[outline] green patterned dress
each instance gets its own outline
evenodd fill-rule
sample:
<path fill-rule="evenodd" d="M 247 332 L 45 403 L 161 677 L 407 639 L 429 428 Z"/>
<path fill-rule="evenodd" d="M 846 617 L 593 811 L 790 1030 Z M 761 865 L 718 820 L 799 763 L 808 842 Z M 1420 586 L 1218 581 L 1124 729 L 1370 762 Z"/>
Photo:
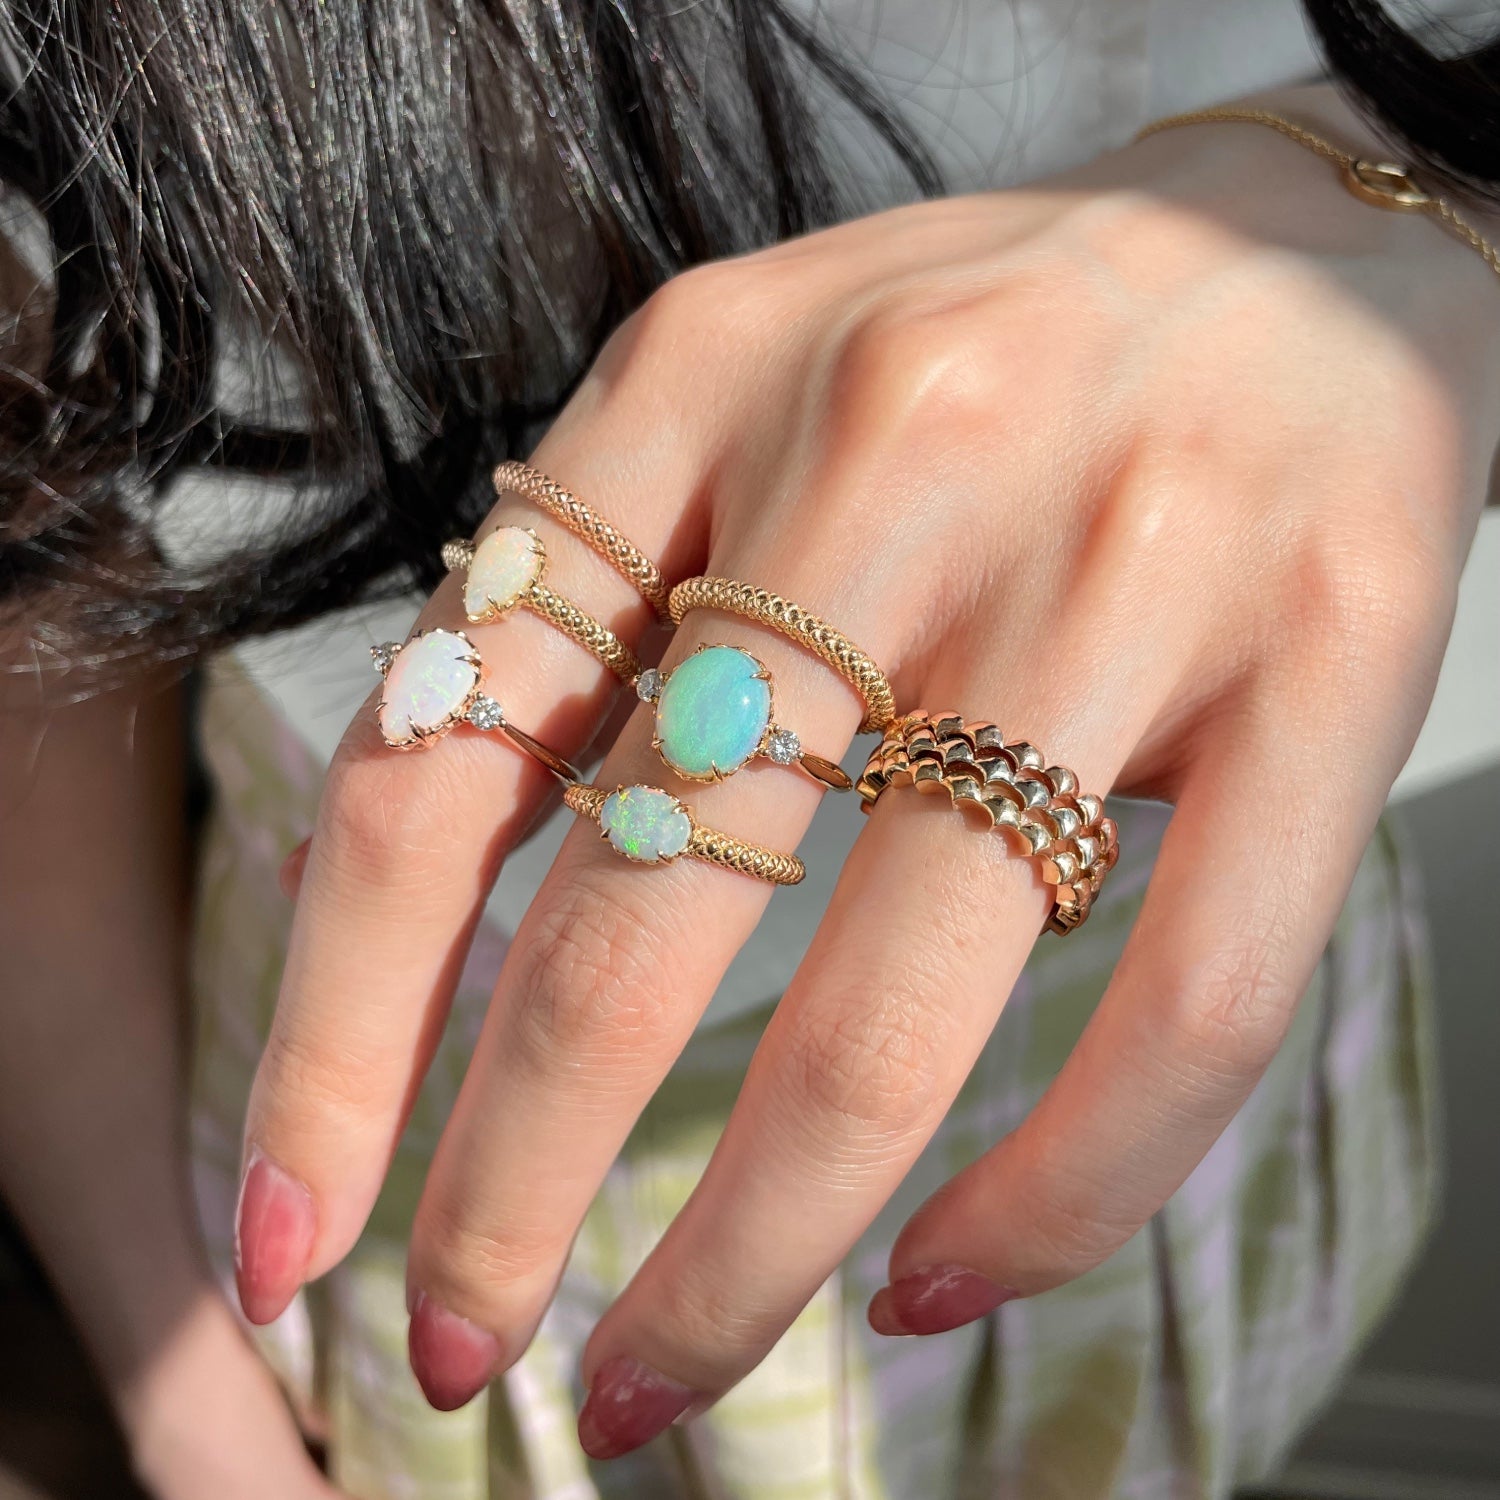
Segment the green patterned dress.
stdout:
<path fill-rule="evenodd" d="M 427 1165 L 462 1075 L 508 936 L 495 922 L 483 925 L 461 982 L 455 1012 L 367 1230 L 347 1260 L 256 1337 L 296 1401 L 327 1433 L 332 1475 L 357 1500 L 845 1500 L 1212 1498 L 1267 1474 L 1388 1303 L 1429 1219 L 1435 1189 L 1426 992 L 1414 895 L 1387 828 L 1374 841 L 1285 1047 L 1223 1138 L 1164 1211 L 1107 1263 L 1074 1283 L 936 1339 L 882 1340 L 862 1317 L 902 1220 L 938 1184 L 1020 1121 L 1057 1070 L 1105 987 L 1141 900 L 1167 814 L 1157 806 L 1121 805 L 1123 859 L 1088 925 L 1067 939 L 1044 938 L 957 1103 L 900 1192 L 762 1366 L 707 1414 L 615 1464 L 590 1464 L 574 1440 L 579 1354 L 589 1332 L 688 1196 L 717 1139 L 773 1000 L 701 1028 L 631 1136 L 584 1224 L 557 1298 L 527 1356 L 467 1409 L 444 1416 L 427 1408 L 405 1362 L 404 1247 Z M 196 1016 L 192 1149 L 205 1233 L 227 1281 L 244 1102 L 276 996 L 291 912 L 275 882 L 279 860 L 311 828 L 323 765 L 242 671 L 225 660 L 206 683 L 200 728 L 215 793 L 203 851 L 193 969 Z"/>

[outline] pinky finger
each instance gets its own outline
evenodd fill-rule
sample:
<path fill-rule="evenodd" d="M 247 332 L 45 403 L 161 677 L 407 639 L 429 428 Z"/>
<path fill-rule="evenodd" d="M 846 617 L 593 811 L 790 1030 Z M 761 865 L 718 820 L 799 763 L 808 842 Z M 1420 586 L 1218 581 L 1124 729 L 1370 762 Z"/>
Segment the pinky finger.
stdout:
<path fill-rule="evenodd" d="M 1105 995 L 1073 1053 L 1028 1119 L 928 1201 L 899 1236 L 891 1258 L 891 1283 L 871 1301 L 870 1324 L 884 1334 L 932 1334 L 974 1320 L 1011 1297 L 1033 1295 L 1070 1280 L 1104 1260 L 1145 1224 L 1187 1177 L 1235 1114 L 1275 1054 L 1322 952 L 1383 802 L 1379 777 L 1320 780 L 1313 800 L 1247 795 L 1245 788 L 1289 785 L 1276 771 L 1288 752 L 1285 731 L 1245 734 L 1241 725 L 1195 763 L 1182 790 L 1139 921 Z M 1308 743 L 1295 758 L 1298 765 L 1328 764 L 1329 745 Z"/>

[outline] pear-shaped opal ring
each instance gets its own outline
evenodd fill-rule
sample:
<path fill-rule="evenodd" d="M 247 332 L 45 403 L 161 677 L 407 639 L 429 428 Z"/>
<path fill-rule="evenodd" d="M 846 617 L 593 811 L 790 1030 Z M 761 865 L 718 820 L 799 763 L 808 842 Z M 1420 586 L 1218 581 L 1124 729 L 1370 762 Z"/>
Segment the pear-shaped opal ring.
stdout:
<path fill-rule="evenodd" d="M 717 781 L 728 777 L 759 756 L 783 766 L 799 765 L 822 785 L 838 790 L 851 790 L 853 781 L 836 763 L 803 751 L 797 733 L 775 723 L 772 677 L 762 662 L 748 651 L 728 645 L 704 644 L 669 672 L 648 668 L 634 682 L 638 697 L 654 705 L 655 725 L 652 743 L 666 764 L 679 776 L 693 781 Z"/>
<path fill-rule="evenodd" d="M 580 775 L 570 763 L 509 722 L 500 704 L 483 690 L 484 665 L 476 649 L 464 633 L 435 629 L 418 633 L 404 643 L 387 642 L 372 648 L 372 660 L 386 681 L 376 710 L 380 732 L 387 746 L 404 750 L 429 743 L 465 722 L 482 731 L 497 731 L 563 781 L 573 783 Z"/>
<path fill-rule="evenodd" d="M 520 606 L 531 610 L 575 640 L 624 681 L 630 683 L 640 674 L 640 664 L 634 654 L 611 630 L 545 584 L 546 550 L 541 538 L 530 528 L 503 526 L 491 531 L 476 543 L 460 538 L 443 545 L 441 557 L 449 571 L 465 573 L 463 599 L 466 618 L 474 625 L 496 621 Z"/>

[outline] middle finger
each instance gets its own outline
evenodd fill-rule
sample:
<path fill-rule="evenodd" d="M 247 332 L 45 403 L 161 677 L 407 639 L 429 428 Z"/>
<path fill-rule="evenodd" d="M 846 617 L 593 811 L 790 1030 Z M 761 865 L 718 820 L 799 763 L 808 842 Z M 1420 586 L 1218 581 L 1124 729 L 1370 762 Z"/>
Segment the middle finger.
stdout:
<path fill-rule="evenodd" d="M 682 1048 L 732 960 L 763 912 L 772 888 L 764 882 L 687 857 L 659 867 L 633 864 L 607 845 L 594 825 L 580 818 L 516 934 L 460 1096 L 433 1163 L 411 1241 L 412 1365 L 434 1405 L 458 1406 L 523 1350 L 549 1299 L 578 1224 L 634 1122 Z M 675 778 L 652 747 L 652 712 L 643 706 L 631 719 L 596 779 L 607 790 L 621 784 L 665 787 L 691 805 L 695 821 L 776 850 L 794 849 L 818 804 L 821 787 L 801 770 L 756 760 L 727 781 L 693 786 Z M 722 613 L 693 612 L 663 666 L 669 671 L 705 642 L 751 651 L 773 674 L 775 720 L 795 729 L 808 749 L 836 759 L 860 722 L 864 706 L 849 685 L 807 651 L 763 626 Z M 826 608 L 811 577 L 787 588 L 813 608 Z M 859 642 L 878 657 L 886 643 L 877 635 Z"/>

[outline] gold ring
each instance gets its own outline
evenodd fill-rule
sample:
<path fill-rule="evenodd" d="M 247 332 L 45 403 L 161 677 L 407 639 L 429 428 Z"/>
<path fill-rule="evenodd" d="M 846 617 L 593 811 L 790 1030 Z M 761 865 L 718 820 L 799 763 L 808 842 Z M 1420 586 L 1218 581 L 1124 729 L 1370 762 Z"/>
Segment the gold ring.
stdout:
<path fill-rule="evenodd" d="M 635 681 L 637 697 L 654 706 L 655 722 L 652 744 L 667 766 L 684 779 L 703 782 L 723 780 L 759 756 L 783 766 L 797 765 L 825 787 L 843 791 L 851 790 L 853 782 L 837 763 L 804 751 L 797 733 L 775 722 L 773 681 L 770 672 L 757 657 L 737 646 L 704 643 L 670 672 L 648 667 Z"/>
<path fill-rule="evenodd" d="M 601 837 L 628 860 L 648 864 L 668 863 L 680 856 L 691 857 L 778 885 L 796 885 L 805 878 L 805 865 L 796 856 L 745 843 L 729 835 L 697 824 L 688 806 L 664 789 L 642 785 L 620 786 L 610 793 L 592 785 L 577 783 L 566 789 L 563 800 L 570 809 L 600 825 Z"/>
<path fill-rule="evenodd" d="M 1035 857 L 1055 900 L 1045 927 L 1066 934 L 1086 920 L 1105 877 L 1118 858 L 1118 830 L 1097 796 L 1079 793 L 1075 773 L 1062 766 L 1048 766 L 1036 747 L 1024 741 L 1007 742 L 997 726 L 950 713 L 930 714 L 918 709 L 894 723 L 870 757 L 856 788 L 867 814 L 888 787 L 910 784 L 925 792 L 946 792 L 956 807 L 973 809 L 990 827 L 1010 833 L 1026 854 Z"/>
<path fill-rule="evenodd" d="M 390 748 L 406 749 L 429 743 L 465 722 L 482 731 L 498 731 L 560 779 L 573 784 L 580 775 L 569 762 L 509 722 L 499 702 L 482 690 L 484 664 L 474 644 L 461 632 L 434 629 L 416 634 L 404 643 L 388 642 L 371 648 L 372 660 L 386 682 L 376 712 L 381 735 Z"/>
<path fill-rule="evenodd" d="M 663 623 L 668 622 L 668 588 L 657 565 L 599 514 L 570 491 L 535 468 L 516 460 L 499 464 L 492 476 L 496 493 L 511 492 L 529 500 L 584 541 L 627 580 L 651 606 Z"/>
<path fill-rule="evenodd" d="M 477 543 L 460 539 L 443 544 L 442 559 L 449 571 L 465 573 L 464 608 L 467 619 L 476 624 L 495 622 L 520 606 L 531 610 L 575 640 L 627 684 L 639 677 L 640 664 L 632 651 L 610 630 L 567 599 L 549 589 L 543 581 L 547 562 L 544 542 L 532 529 L 505 525 L 490 532 Z"/>
<path fill-rule="evenodd" d="M 680 582 L 670 593 L 669 604 L 672 623 L 680 625 L 685 615 L 694 608 L 715 609 L 755 620 L 774 629 L 811 652 L 845 678 L 861 697 L 866 709 L 860 732 L 881 731 L 895 719 L 894 695 L 891 685 L 874 661 L 837 630 L 807 610 L 767 590 L 733 580 L 700 576 Z"/>

